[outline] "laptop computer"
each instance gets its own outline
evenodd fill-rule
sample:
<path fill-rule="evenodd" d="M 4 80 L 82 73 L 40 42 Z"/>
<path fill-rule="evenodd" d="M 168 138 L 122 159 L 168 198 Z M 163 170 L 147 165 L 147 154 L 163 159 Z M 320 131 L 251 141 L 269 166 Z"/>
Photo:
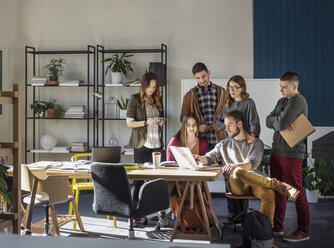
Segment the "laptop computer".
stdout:
<path fill-rule="evenodd" d="M 196 162 L 193 156 L 193 155 L 188 147 L 182 147 L 170 146 L 172 152 L 177 163 L 181 168 L 195 170 L 215 170 L 220 168 L 222 167 L 217 164 L 213 164 L 210 166 L 203 166 L 203 165 Z"/>
<path fill-rule="evenodd" d="M 121 160 L 121 146 L 112 146 L 110 147 L 93 147 L 92 150 L 92 161 L 95 162 L 115 163 L 119 163 Z"/>

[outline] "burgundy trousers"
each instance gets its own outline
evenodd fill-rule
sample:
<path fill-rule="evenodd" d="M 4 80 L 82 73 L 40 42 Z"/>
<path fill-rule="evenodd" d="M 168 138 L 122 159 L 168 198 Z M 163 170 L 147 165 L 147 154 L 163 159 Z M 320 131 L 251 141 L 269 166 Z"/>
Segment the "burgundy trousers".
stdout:
<path fill-rule="evenodd" d="M 270 167 L 271 177 L 287 183 L 301 191 L 295 203 L 296 204 L 297 218 L 298 229 L 306 233 L 309 233 L 310 214 L 307 200 L 305 190 L 302 184 L 302 159 L 290 158 L 283 157 L 276 155 L 278 154 L 271 153 Z M 274 223 L 274 227 L 280 230 L 283 230 L 283 223 L 285 218 L 287 197 L 275 191 L 275 206 Z"/>

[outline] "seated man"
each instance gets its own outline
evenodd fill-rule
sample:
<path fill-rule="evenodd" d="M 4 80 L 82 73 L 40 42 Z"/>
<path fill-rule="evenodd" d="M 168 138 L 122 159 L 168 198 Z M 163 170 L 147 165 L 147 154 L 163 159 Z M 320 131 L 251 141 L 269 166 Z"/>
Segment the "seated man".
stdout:
<path fill-rule="evenodd" d="M 263 143 L 260 139 L 256 139 L 252 144 L 248 144 L 247 139 L 247 135 L 243 127 L 243 113 L 237 110 L 234 110 L 224 115 L 224 121 L 229 138 L 223 140 L 215 146 L 215 148 L 204 156 L 199 156 L 196 158 L 198 162 L 205 164 L 210 164 L 222 161 L 223 163 L 223 171 L 228 174 L 231 192 L 236 195 L 245 195 L 252 194 L 256 197 L 262 200 L 260 212 L 267 216 L 273 225 L 273 220 L 275 208 L 275 195 L 273 189 L 289 197 L 293 201 L 295 201 L 299 193 L 295 188 L 274 178 L 266 177 L 255 171 L 260 164 L 263 154 Z"/>

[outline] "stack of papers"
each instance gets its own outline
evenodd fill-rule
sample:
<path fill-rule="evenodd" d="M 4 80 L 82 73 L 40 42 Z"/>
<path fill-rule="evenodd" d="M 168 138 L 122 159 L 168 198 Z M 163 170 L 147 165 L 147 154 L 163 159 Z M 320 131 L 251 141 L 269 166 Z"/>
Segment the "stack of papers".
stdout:
<path fill-rule="evenodd" d="M 72 142 L 71 151 L 86 151 L 87 149 L 87 142 Z"/>
<path fill-rule="evenodd" d="M 49 151 L 52 153 L 69 153 L 69 147 L 67 146 L 54 146 L 56 147 L 51 147 L 53 148 Z"/>
<path fill-rule="evenodd" d="M 79 84 L 83 81 L 79 80 L 62 80 L 59 82 L 59 86 L 79 86 Z"/>

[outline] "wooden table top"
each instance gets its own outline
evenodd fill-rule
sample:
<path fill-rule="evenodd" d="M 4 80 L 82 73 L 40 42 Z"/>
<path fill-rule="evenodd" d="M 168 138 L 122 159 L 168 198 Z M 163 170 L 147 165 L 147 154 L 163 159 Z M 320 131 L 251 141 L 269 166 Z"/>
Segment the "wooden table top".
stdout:
<path fill-rule="evenodd" d="M 129 179 L 134 179 L 139 180 L 163 178 L 168 181 L 215 181 L 223 170 L 219 169 L 202 171 L 198 171 L 187 169 L 172 168 L 152 169 L 148 169 L 144 168 L 146 169 L 127 170 L 127 174 Z M 91 178 L 91 173 L 87 171 L 73 170 L 51 169 L 47 169 L 47 174 L 51 176 L 64 175 L 70 178 L 74 178 L 89 179 Z M 12 172 L 8 170 L 8 175 L 12 177 Z"/>

